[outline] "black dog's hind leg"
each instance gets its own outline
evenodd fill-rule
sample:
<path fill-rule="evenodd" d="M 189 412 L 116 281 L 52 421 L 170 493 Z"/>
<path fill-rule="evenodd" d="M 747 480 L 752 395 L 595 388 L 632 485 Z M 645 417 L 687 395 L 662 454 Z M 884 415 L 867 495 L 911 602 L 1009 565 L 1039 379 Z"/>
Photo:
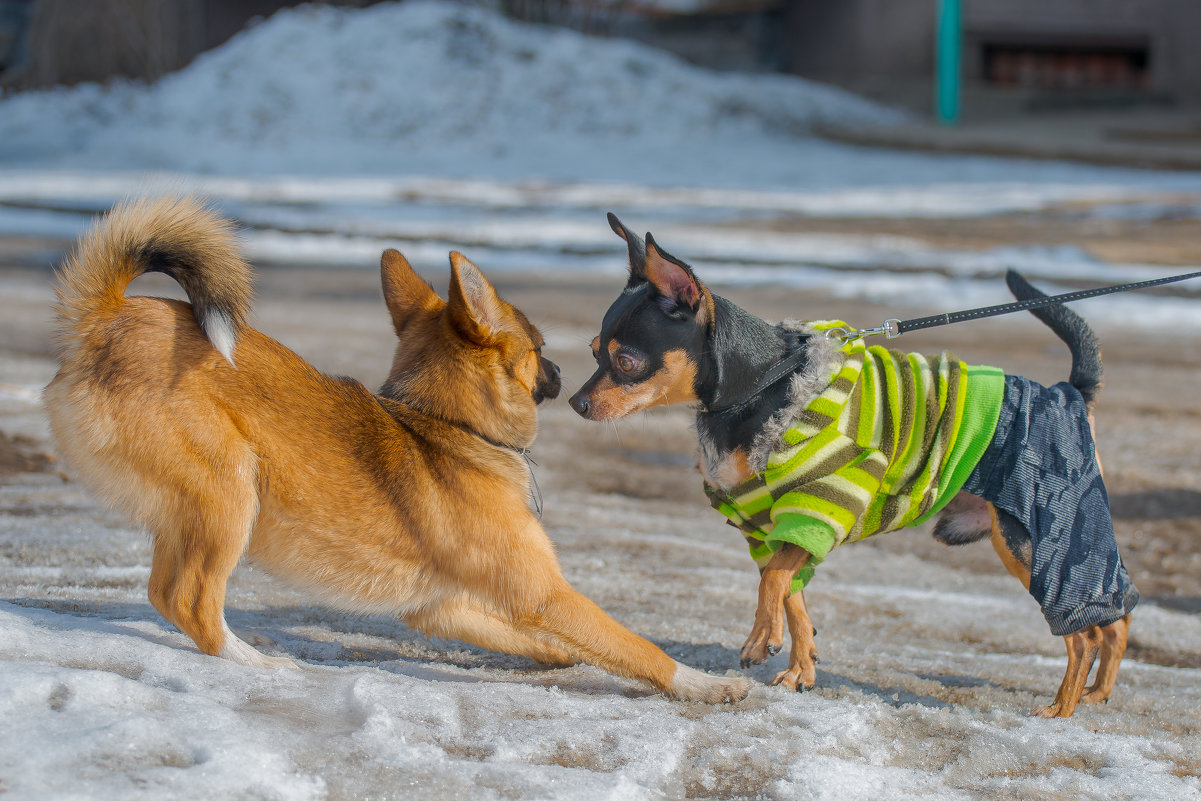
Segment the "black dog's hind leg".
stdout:
<path fill-rule="evenodd" d="M 1091 704 L 1105 701 L 1111 693 L 1126 646 L 1131 617 L 1127 616 L 1104 626 L 1094 625 L 1064 636 L 1069 663 L 1052 705 L 1036 709 L 1033 714 L 1040 717 L 1070 717 L 1079 702 Z M 994 520 L 991 542 L 1009 572 L 1016 577 L 1029 589 L 1031 576 L 1032 540 L 1028 531 L 1015 517 L 989 504 Z M 1086 691 L 1085 686 L 1089 673 L 1100 656 L 1096 680 Z"/>

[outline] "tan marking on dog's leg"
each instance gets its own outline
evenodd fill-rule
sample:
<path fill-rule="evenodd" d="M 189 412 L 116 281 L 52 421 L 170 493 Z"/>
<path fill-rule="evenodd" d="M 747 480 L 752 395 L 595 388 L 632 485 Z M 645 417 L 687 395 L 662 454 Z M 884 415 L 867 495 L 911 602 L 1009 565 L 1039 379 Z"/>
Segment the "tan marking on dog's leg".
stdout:
<path fill-rule="evenodd" d="M 1103 637 L 1099 626 L 1092 626 L 1084 630 L 1067 635 L 1064 638 L 1068 654 L 1068 663 L 1063 680 L 1051 706 L 1037 708 L 1032 714 L 1042 718 L 1061 717 L 1071 717 L 1082 694 L 1087 678 L 1101 646 Z"/>
<path fill-rule="evenodd" d="M 796 545 L 785 543 L 772 557 L 762 572 L 759 585 L 758 603 L 752 629 L 740 651 L 740 664 L 745 668 L 765 661 L 782 647 L 783 641 L 784 600 L 788 597 L 793 579 L 809 558 L 809 553 Z"/>
<path fill-rule="evenodd" d="M 1100 628 L 1102 638 L 1098 668 L 1094 682 L 1081 698 L 1081 703 L 1092 704 L 1106 701 L 1114 687 L 1119 667 L 1126 649 L 1129 630 L 1133 616 L 1129 614 L 1123 618 Z"/>
<path fill-rule="evenodd" d="M 1010 575 L 1018 579 L 1028 591 L 1030 585 L 1031 577 L 1029 569 L 1010 551 L 1005 542 L 1001 529 L 995 506 L 989 502 L 988 509 L 991 520 L 991 529 L 990 542 Z"/>
<path fill-rule="evenodd" d="M 1112 691 L 1120 663 L 1125 650 L 1131 615 L 1105 627 L 1095 626 L 1064 636 L 1065 644 L 1068 654 L 1068 663 L 1063 679 L 1052 704 L 1035 710 L 1032 714 L 1041 717 L 1068 717 L 1073 714 L 1078 702 L 1093 703 L 1104 701 Z M 1005 544 L 994 505 L 988 504 L 992 522 L 991 542 L 1009 573 L 1019 579 L 1028 591 L 1031 578 L 1029 569 L 1016 558 Z M 1099 653 L 1100 662 L 1096 679 L 1085 696 L 1085 683 Z"/>
<path fill-rule="evenodd" d="M 783 602 L 792 643 L 789 662 L 787 669 L 779 673 L 771 683 L 773 686 L 782 685 L 793 691 L 812 688 L 816 681 L 817 651 L 814 636 L 814 628 L 806 608 L 802 592 L 790 594 Z"/>
<path fill-rule="evenodd" d="M 1049 706 L 1037 708 L 1032 714 L 1043 718 L 1071 716 L 1083 691 L 1088 674 L 1096 657 L 1101 637 L 1098 626 L 1063 637 L 1068 654 L 1068 664 L 1064 676 L 1053 703 Z M 1017 579 L 1029 590 L 1031 578 L 1030 570 L 1010 551 L 1005 542 L 994 505 L 990 503 L 988 507 L 992 522 L 990 541 L 1008 572 Z"/>
<path fill-rule="evenodd" d="M 459 597 L 405 618 L 407 623 L 433 636 L 455 639 L 486 649 L 523 656 L 547 665 L 560 666 L 571 666 L 581 661 L 564 648 L 533 636 L 527 632 L 520 630 L 470 598 Z"/>
<path fill-rule="evenodd" d="M 544 636 L 549 635 L 559 640 L 589 663 L 612 673 L 645 681 L 673 698 L 711 703 L 741 700 L 750 691 L 751 683 L 746 678 L 711 676 L 676 662 L 651 643 L 620 625 L 589 599 L 563 582 L 546 593 L 534 612 L 516 621 L 518 625 Z"/>

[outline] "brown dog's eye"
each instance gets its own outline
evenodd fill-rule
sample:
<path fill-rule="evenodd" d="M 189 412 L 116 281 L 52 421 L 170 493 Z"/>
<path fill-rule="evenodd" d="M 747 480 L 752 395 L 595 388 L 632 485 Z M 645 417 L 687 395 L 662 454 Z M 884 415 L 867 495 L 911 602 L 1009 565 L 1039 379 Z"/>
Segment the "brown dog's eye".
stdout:
<path fill-rule="evenodd" d="M 618 367 L 622 372 L 629 373 L 635 370 L 638 365 L 636 360 L 630 356 L 625 354 L 621 354 L 617 356 L 616 363 Z"/>

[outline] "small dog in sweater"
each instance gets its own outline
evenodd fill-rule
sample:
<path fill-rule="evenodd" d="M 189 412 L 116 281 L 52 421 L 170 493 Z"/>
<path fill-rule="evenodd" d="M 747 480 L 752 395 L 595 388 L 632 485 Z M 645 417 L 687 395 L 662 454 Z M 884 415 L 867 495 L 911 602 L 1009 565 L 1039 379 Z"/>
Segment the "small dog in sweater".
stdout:
<path fill-rule="evenodd" d="M 989 538 L 1005 566 L 1038 601 L 1053 633 L 1066 638 L 1068 668 L 1053 702 L 1034 711 L 1042 717 L 1071 716 L 1078 704 L 1105 701 L 1114 685 L 1138 595 L 1119 556 L 1092 433 L 1091 410 L 1102 380 L 1099 350 L 1087 323 L 1061 305 L 1033 312 L 1067 344 L 1074 360 L 1069 381 L 1048 388 L 992 367 L 966 365 L 949 352 L 934 356 L 895 351 L 839 336 L 850 328 L 839 321 L 769 324 L 708 290 L 687 264 L 661 250 L 649 233 L 643 241 L 610 214 L 610 225 L 627 243 L 630 271 L 627 287 L 604 315 L 600 335 L 591 343 L 598 368 L 570 403 L 587 420 L 614 420 L 657 405 L 695 403 L 705 483 L 713 505 L 744 533 L 761 574 L 754 626 L 740 653 L 743 666 L 760 663 L 782 647 L 785 620 L 793 643 L 789 664 L 772 682 L 794 689 L 813 687 L 816 678 L 814 632 L 801 590 L 834 546 L 920 523 L 941 514 L 933 536 L 949 545 Z M 1043 295 L 1012 271 L 1006 281 L 1019 299 Z M 1099 655 L 1098 677 L 1086 691 L 1086 680 Z"/>

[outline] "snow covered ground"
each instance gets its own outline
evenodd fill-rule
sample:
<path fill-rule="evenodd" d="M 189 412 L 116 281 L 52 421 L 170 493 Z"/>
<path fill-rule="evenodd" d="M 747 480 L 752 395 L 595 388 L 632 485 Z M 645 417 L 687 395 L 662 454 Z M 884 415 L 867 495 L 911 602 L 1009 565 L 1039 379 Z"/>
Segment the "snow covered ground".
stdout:
<path fill-rule="evenodd" d="M 1048 635 L 1036 608 L 1012 578 L 966 574 L 907 556 L 887 557 L 868 543 L 831 557 L 807 596 L 818 622 L 822 658 L 816 690 L 802 695 L 760 685 L 737 707 L 674 703 L 586 666 L 547 671 L 521 659 L 425 638 L 387 619 L 348 616 L 322 608 L 250 567 L 239 568 L 230 587 L 230 625 L 269 638 L 266 650 L 295 657 L 299 671 L 250 669 L 199 654 L 184 636 L 164 624 L 144 599 L 150 552 L 145 536 L 51 473 L 9 476 L 0 483 L 0 782 L 10 798 L 171 799 L 548 798 L 967 799 L 971 798 L 1180 799 L 1201 797 L 1201 671 L 1126 659 L 1113 701 L 1063 722 L 1031 719 L 1026 714 L 1052 695 L 1063 668 L 1062 645 Z M 570 579 L 617 617 L 685 662 L 717 673 L 732 669 L 754 604 L 754 573 L 738 541 L 695 496 L 654 499 L 585 490 L 568 477 L 577 454 L 561 434 L 587 428 L 560 404 L 546 409 L 538 457 L 547 503 L 546 520 Z M 1201 659 L 1201 622 L 1196 615 L 1146 604 L 1137 613 L 1139 647 Z M 348 329 L 345 308 L 304 309 L 304 326 L 325 344 L 313 352 L 333 361 L 364 337 L 386 332 Z M 680 410 L 627 426 L 625 435 L 652 447 L 687 440 L 688 415 Z M 0 421 L 7 430 L 36 430 L 36 400 L 10 391 L 0 402 Z M 31 359 L 4 367 L 29 388 L 49 378 L 50 360 Z M 764 684 L 784 665 L 781 654 L 749 674 Z M 259 313 L 279 321 L 291 302 L 275 301 Z"/>
<path fill-rule="evenodd" d="M 778 798 L 782 799 L 1201 798 L 1201 670 L 1127 659 L 1112 703 L 1065 721 L 1030 721 L 1024 714 L 1052 696 L 1064 666 L 1062 651 L 1017 583 L 857 547 L 830 559 L 809 595 L 824 660 L 816 692 L 797 695 L 759 686 L 741 706 L 715 709 L 670 702 L 587 667 L 547 671 L 520 660 L 421 637 L 387 620 L 330 613 L 248 567 L 232 583 L 229 622 L 264 634 L 303 665 L 300 671 L 255 671 L 203 656 L 158 618 L 144 598 L 150 558 L 145 537 L 50 471 L 0 475 L 0 796 L 16 799 L 73 798 Z M 1014 265 L 1052 287 L 1149 277 L 1185 269 L 1102 261 L 1076 246 L 951 247 L 904 235 L 767 231 L 757 224 L 773 218 L 958 218 L 1043 211 L 1119 219 L 1199 216 L 1201 176 L 853 148 L 811 138 L 810 127 L 824 120 L 885 124 L 897 113 L 796 78 L 708 74 L 641 45 L 510 23 L 474 5 L 415 1 L 355 11 L 307 7 L 279 14 L 153 86 L 80 87 L 0 99 L 0 237 L 70 239 L 116 199 L 142 191 L 200 191 L 242 222 L 247 250 L 261 264 L 320 266 L 362 277 L 386 246 L 397 246 L 438 281 L 448 248 L 462 248 L 490 274 L 619 279 L 624 266 L 603 216 L 610 209 L 691 261 L 718 287 L 777 287 L 789 297 L 890 302 L 935 312 L 1006 300 L 996 276 Z M 698 497 L 643 498 L 583 488 L 570 479 L 580 423 L 561 403 L 544 412 L 546 520 L 571 580 L 620 619 L 689 664 L 719 672 L 735 667 L 755 593 L 746 556 Z M 388 324 L 376 300 L 315 290 L 260 302 L 258 323 L 327 369 L 369 379 L 387 364 Z M 0 433 L 49 448 L 37 393 L 54 373 L 43 343 L 50 297 L 43 275 L 5 274 L 0 302 Z M 1089 301 L 1088 317 L 1108 327 L 1170 328 L 1180 343 L 1201 339 L 1197 296 L 1178 293 Z M 1145 604 L 1135 626 L 1141 649 L 1196 666 L 1201 658 L 1201 623 L 1195 613 Z M 650 457 L 678 470 L 689 453 L 686 411 L 660 414 L 623 435 L 659 444 Z M 551 357 L 566 363 L 585 349 L 603 306 L 547 330 Z M 781 666 L 781 655 L 749 673 L 767 682 Z"/>

